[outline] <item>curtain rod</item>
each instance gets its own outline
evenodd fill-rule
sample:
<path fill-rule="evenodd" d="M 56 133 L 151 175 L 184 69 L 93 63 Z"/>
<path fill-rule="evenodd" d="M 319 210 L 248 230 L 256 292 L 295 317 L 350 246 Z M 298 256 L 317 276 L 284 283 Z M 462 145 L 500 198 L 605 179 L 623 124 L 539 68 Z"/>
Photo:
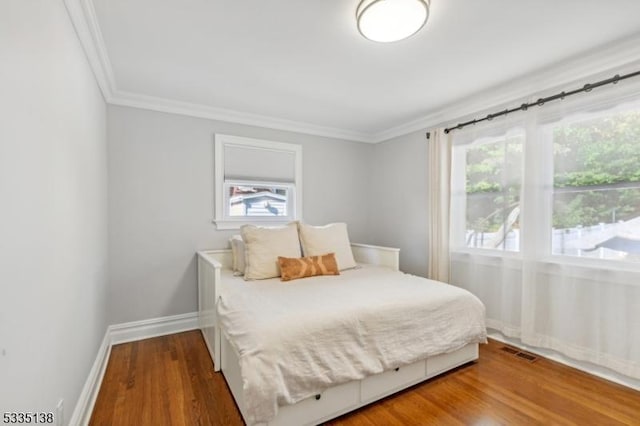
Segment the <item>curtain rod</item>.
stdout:
<path fill-rule="evenodd" d="M 585 92 L 589 92 L 595 88 L 610 84 L 617 84 L 619 81 L 638 76 L 640 76 L 640 70 L 634 72 L 622 75 L 617 74 L 613 77 L 589 84 L 585 84 L 583 87 L 566 92 L 565 91 L 543 98 L 541 98 L 536 101 L 522 104 L 518 107 L 509 108 L 495 113 L 489 114 L 485 117 L 478 119 L 474 119 L 466 122 L 460 123 L 455 126 L 444 129 L 445 134 L 446 134 L 453 130 L 458 130 L 470 125 L 492 120 L 494 118 L 506 115 L 513 112 L 522 111 L 526 111 L 529 107 L 536 106 L 542 106 L 546 103 L 560 99 L 562 100 L 566 97 Z"/>

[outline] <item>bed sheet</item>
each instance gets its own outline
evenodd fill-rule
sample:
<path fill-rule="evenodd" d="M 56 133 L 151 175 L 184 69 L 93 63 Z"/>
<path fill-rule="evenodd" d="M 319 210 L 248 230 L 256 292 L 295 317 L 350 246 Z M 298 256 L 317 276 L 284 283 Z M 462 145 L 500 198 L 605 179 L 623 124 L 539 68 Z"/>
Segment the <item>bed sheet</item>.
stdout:
<path fill-rule="evenodd" d="M 276 416 L 278 405 L 292 404 L 316 394 L 331 386 L 375 374 L 435 355 L 454 351 L 470 343 L 486 342 L 485 306 L 468 291 L 451 285 L 379 267 L 365 265 L 357 269 L 344 271 L 338 276 L 321 276 L 286 282 L 276 279 L 249 281 L 233 276 L 230 271 L 223 271 L 218 306 L 218 320 L 222 330 L 238 354 L 249 424 L 267 422 Z"/>

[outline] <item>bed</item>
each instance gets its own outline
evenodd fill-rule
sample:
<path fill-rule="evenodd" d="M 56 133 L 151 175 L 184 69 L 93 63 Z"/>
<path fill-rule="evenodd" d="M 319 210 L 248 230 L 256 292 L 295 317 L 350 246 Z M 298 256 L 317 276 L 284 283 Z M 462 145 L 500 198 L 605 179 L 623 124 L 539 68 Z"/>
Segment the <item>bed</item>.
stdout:
<path fill-rule="evenodd" d="M 222 371 L 246 424 L 291 425 L 317 424 L 333 418 L 478 358 L 478 344 L 486 341 L 483 304 L 471 294 L 453 286 L 398 272 L 399 249 L 357 244 L 351 244 L 352 250 L 359 267 L 336 276 L 313 277 L 285 284 L 276 278 L 252 283 L 232 275 L 230 250 L 213 250 L 198 252 L 199 325 L 217 371 Z"/>

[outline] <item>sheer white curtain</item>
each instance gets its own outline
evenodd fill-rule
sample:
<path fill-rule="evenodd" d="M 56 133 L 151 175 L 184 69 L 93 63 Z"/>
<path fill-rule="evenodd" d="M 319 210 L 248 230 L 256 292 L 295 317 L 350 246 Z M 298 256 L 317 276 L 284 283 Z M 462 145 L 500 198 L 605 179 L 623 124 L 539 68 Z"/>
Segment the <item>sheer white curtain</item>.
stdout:
<path fill-rule="evenodd" d="M 627 84 L 580 97 L 466 130 L 454 132 L 451 205 L 451 282 L 476 294 L 487 306 L 487 326 L 532 346 L 552 349 L 575 359 L 603 366 L 634 379 L 640 378 L 640 85 Z"/>
<path fill-rule="evenodd" d="M 443 128 L 431 130 L 428 142 L 428 196 L 429 206 L 428 229 L 428 278 L 449 283 L 450 268 L 449 251 L 450 186 L 451 178 L 451 135 L 445 133 Z"/>
<path fill-rule="evenodd" d="M 500 232 L 483 232 L 492 230 L 485 220 L 487 216 L 496 220 L 492 223 L 506 234 L 505 223 L 516 207 L 512 205 L 520 200 L 519 189 L 523 168 L 522 153 L 510 159 L 506 151 L 507 141 L 523 149 L 526 124 L 522 115 L 516 119 L 502 120 L 498 123 L 492 122 L 484 126 L 475 126 L 453 133 L 453 153 L 452 168 L 450 242 L 451 246 L 451 283 L 469 290 L 481 299 L 486 307 L 488 327 L 499 331 L 508 337 L 521 338 L 522 298 L 522 258 L 515 249 L 520 246 L 520 238 L 516 238 L 508 248 L 504 243 L 507 239 L 495 241 L 494 236 Z M 473 172 L 467 172 L 467 164 L 474 164 L 474 157 L 482 156 L 484 150 L 489 151 L 487 159 L 494 168 L 484 173 L 494 185 L 503 188 L 515 187 L 517 193 L 512 201 L 496 188 L 483 188 L 480 184 L 484 181 L 474 182 Z M 485 164 L 476 165 L 480 170 Z M 513 227 L 518 228 L 518 223 L 514 222 Z"/>

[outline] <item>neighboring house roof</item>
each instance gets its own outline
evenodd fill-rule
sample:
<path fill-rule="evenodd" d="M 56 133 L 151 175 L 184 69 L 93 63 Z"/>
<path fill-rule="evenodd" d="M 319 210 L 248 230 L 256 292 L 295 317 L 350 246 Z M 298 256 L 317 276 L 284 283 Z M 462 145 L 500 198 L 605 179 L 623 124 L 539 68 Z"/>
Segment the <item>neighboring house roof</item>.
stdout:
<path fill-rule="evenodd" d="M 263 192 L 249 193 L 232 196 L 230 200 L 232 204 L 242 202 L 246 200 L 249 201 L 260 200 L 271 199 L 275 201 L 283 202 L 287 200 L 286 196 L 267 191 L 261 191 Z"/>
<path fill-rule="evenodd" d="M 640 253 L 640 216 L 628 221 L 608 224 L 604 224 L 599 227 L 581 230 L 583 235 L 565 243 L 565 247 L 588 251 L 604 248 L 631 253 Z"/>
<path fill-rule="evenodd" d="M 596 245 L 594 249 L 601 248 L 607 248 L 613 250 L 636 254 L 640 254 L 640 240 L 621 237 L 615 236 L 604 241 Z"/>
<path fill-rule="evenodd" d="M 236 195 L 231 197 L 231 208 L 235 210 L 240 216 L 281 216 L 286 215 L 287 196 L 286 196 L 267 191 L 263 191 L 255 193 L 248 193 Z"/>

